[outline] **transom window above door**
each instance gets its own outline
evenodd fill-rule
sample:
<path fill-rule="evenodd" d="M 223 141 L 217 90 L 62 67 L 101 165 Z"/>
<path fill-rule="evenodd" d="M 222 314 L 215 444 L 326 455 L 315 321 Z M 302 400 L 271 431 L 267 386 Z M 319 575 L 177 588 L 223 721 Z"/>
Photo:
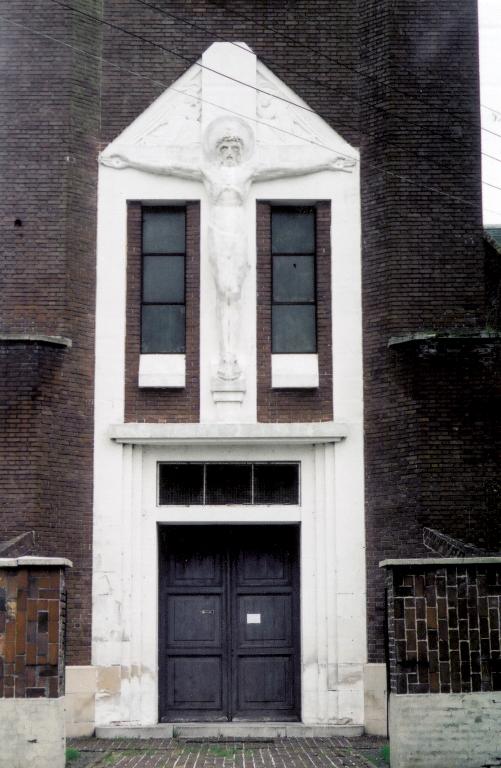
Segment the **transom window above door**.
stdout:
<path fill-rule="evenodd" d="M 163 462 L 158 464 L 158 505 L 299 505 L 299 463 L 283 462 L 220 462 L 195 462 L 183 463 Z"/>

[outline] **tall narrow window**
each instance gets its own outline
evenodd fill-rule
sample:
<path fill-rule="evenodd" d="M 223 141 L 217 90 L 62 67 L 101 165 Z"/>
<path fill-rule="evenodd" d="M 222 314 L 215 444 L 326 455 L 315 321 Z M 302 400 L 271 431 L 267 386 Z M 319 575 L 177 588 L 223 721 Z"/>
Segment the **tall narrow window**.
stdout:
<path fill-rule="evenodd" d="M 315 221 L 315 209 L 308 207 L 274 207 L 271 212 L 272 290 L 272 354 L 300 354 L 315 353 L 317 349 L 316 330 L 315 252 L 316 246 Z"/>
<path fill-rule="evenodd" d="M 185 352 L 185 270 L 186 248 L 186 212 L 184 207 L 154 207 L 143 208 L 142 225 L 142 302 L 141 325 L 141 354 L 181 354 Z"/>

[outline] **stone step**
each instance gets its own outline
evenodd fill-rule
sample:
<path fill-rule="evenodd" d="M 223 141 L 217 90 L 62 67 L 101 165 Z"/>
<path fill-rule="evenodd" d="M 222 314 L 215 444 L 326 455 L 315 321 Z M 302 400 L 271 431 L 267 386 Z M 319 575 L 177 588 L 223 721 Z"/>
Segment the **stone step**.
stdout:
<path fill-rule="evenodd" d="M 188 739 L 192 738 L 201 739 L 233 738 L 238 739 L 300 738 L 355 737 L 361 736 L 364 732 L 364 725 L 350 724 L 314 724 L 292 723 L 256 722 L 241 722 L 201 723 L 165 723 L 149 726 L 136 726 L 124 725 L 102 726 L 96 728 L 96 737 L 109 739 L 130 738 L 146 739 L 157 738 L 170 738 L 174 737 Z"/>

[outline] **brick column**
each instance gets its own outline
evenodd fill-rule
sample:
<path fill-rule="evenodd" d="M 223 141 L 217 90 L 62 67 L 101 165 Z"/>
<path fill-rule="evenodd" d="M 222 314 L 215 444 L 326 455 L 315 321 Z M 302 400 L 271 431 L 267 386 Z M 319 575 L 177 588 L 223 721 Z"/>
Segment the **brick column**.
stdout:
<path fill-rule="evenodd" d="M 0 768 L 13 768 L 18 765 L 31 765 L 36 760 L 38 768 L 58 768 L 64 766 L 65 748 L 64 717 L 64 677 L 66 604 L 65 569 L 72 564 L 63 558 L 27 557 L 0 559 L 0 741 L 2 748 L 0 755 Z"/>
<path fill-rule="evenodd" d="M 501 753 L 501 739 L 498 725 L 501 714 L 501 700 L 493 692 L 501 690 L 501 557 L 454 557 L 405 560 L 389 560 L 382 563 L 387 569 L 387 601 L 388 657 L 390 676 L 390 732 L 392 768 L 431 768 L 446 765 L 452 768 L 466 764 L 473 767 L 484 765 Z"/>

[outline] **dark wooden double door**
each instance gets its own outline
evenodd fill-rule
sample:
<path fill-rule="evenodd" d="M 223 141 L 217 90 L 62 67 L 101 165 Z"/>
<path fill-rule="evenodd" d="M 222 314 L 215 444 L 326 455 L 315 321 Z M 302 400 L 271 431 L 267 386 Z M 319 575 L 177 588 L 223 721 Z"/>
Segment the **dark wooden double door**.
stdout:
<path fill-rule="evenodd" d="M 160 721 L 275 720 L 298 720 L 300 712 L 298 528 L 291 526 L 222 526 L 166 526 L 160 529 L 160 586 L 159 691 Z"/>

